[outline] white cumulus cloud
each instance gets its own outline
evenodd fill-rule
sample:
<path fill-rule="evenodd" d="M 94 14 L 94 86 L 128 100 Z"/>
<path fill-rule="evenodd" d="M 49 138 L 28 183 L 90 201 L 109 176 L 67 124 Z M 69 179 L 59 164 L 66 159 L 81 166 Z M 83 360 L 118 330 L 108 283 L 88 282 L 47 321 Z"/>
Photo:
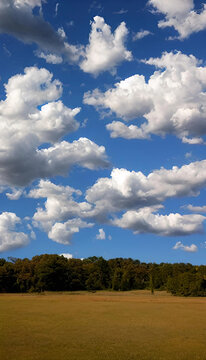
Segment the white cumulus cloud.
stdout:
<path fill-rule="evenodd" d="M 80 228 L 92 227 L 94 222 L 101 224 L 105 223 L 127 229 L 130 229 L 136 233 L 151 233 L 166 236 L 181 236 L 201 232 L 203 231 L 203 223 L 205 220 L 205 216 L 198 214 L 182 215 L 177 212 L 166 215 L 163 215 L 157 212 L 163 208 L 164 201 L 169 198 L 192 196 L 197 196 L 202 188 L 206 186 L 206 160 L 201 161 L 190 163 L 179 168 L 176 166 L 169 170 L 162 168 L 159 170 L 155 170 L 146 176 L 141 172 L 129 171 L 125 169 L 113 169 L 110 178 L 99 178 L 94 185 L 87 190 L 85 198 L 82 200 L 83 195 L 80 191 L 68 186 L 55 185 L 48 180 L 41 180 L 38 186 L 30 191 L 27 196 L 34 199 L 45 198 L 45 202 L 43 206 L 38 207 L 33 217 L 33 225 L 38 227 L 44 230 L 52 240 L 65 244 L 69 244 L 74 233 L 78 232 Z M 106 235 L 102 227 L 96 237 L 97 239 L 105 239 Z"/>
<path fill-rule="evenodd" d="M 59 64 L 63 62 L 63 58 L 61 56 L 54 54 L 50 54 L 52 53 L 47 54 L 43 52 L 37 51 L 35 54 L 40 58 L 44 59 L 48 63 L 55 64 Z"/>
<path fill-rule="evenodd" d="M 14 249 L 25 246 L 29 243 L 29 239 L 28 235 L 23 232 L 17 230 L 17 226 L 22 223 L 20 218 L 16 216 L 16 214 L 9 212 L 3 212 L 0 216 L 0 252 L 2 252 Z"/>
<path fill-rule="evenodd" d="M 80 228 L 89 228 L 93 226 L 93 224 L 91 223 L 85 223 L 87 222 L 80 220 L 82 219 L 72 219 L 62 223 L 60 223 L 56 222 L 48 233 L 48 237 L 52 240 L 58 243 L 66 245 L 70 245 L 72 237 L 74 234 L 79 232 Z"/>
<path fill-rule="evenodd" d="M 206 206 L 194 206 L 190 204 L 187 206 L 187 209 L 193 212 L 202 213 L 206 213 Z"/>
<path fill-rule="evenodd" d="M 96 239 L 101 240 L 105 240 L 106 236 L 106 235 L 103 229 L 101 228 L 100 227 L 99 232 L 96 236 Z"/>
<path fill-rule="evenodd" d="M 184 136 L 182 138 L 182 142 L 185 143 L 193 145 L 204 144 L 204 140 L 202 138 L 198 137 L 188 138 Z"/>
<path fill-rule="evenodd" d="M 131 125 L 128 127 L 117 122 L 107 125 L 108 130 L 112 131 L 112 137 L 122 136 L 128 138 L 146 138 L 152 134 L 163 136 L 167 134 L 173 134 L 180 138 L 185 142 L 192 144 L 203 143 L 201 136 L 206 135 L 206 111 L 205 98 L 206 94 L 205 90 L 206 86 L 206 67 L 202 65 L 193 55 L 186 55 L 180 52 L 170 53 L 164 52 L 160 58 L 151 58 L 142 62 L 156 67 L 157 69 L 150 77 L 147 82 L 143 75 L 134 75 L 115 84 L 115 87 L 108 90 L 104 93 L 97 89 L 88 92 L 84 94 L 84 103 L 95 106 L 97 110 L 108 109 L 110 114 L 112 112 L 125 121 L 136 119 L 141 121 L 141 126 Z M 142 117 L 146 119 L 142 124 Z"/>
<path fill-rule="evenodd" d="M 173 27 L 179 33 L 178 38 L 181 40 L 188 38 L 191 34 L 196 33 L 202 30 L 206 29 L 206 4 L 203 5 L 203 9 L 197 12 L 194 8 L 194 0 L 180 0 L 182 1 L 177 0 L 173 1 L 169 0 L 149 0 L 149 4 L 153 6 L 157 11 L 165 15 L 165 19 L 158 22 L 158 28 Z"/>
<path fill-rule="evenodd" d="M 81 196 L 81 191 L 75 189 L 68 186 L 55 185 L 48 180 L 41 180 L 36 188 L 34 188 L 29 192 L 28 197 L 37 199 L 42 198 L 47 198 L 43 207 L 38 207 L 36 212 L 33 217 L 34 225 L 44 230 L 52 240 L 64 244 L 69 244 L 73 234 L 78 233 L 80 228 L 87 228 L 94 225 L 81 219 L 91 217 L 92 213 L 92 205 L 84 201 L 82 202 L 77 202 L 74 198 L 74 196 Z"/>
<path fill-rule="evenodd" d="M 114 212 L 124 210 L 128 210 L 139 209 L 145 207 L 150 207 L 154 205 L 159 205 L 168 198 L 190 196 L 197 196 L 200 190 L 206 186 L 206 160 L 202 160 L 202 161 L 190 163 L 179 168 L 176 166 L 169 170 L 162 168 L 159 170 L 155 170 L 146 176 L 141 172 L 129 171 L 125 169 L 113 169 L 110 178 L 99 178 L 95 184 L 87 190 L 86 199 L 89 203 L 95 204 L 96 210 L 103 213 L 108 212 Z"/>
<path fill-rule="evenodd" d="M 193 252 L 193 253 L 198 251 L 198 249 L 196 245 L 194 244 L 189 245 L 191 246 L 185 245 L 180 241 L 178 241 L 173 248 L 174 250 L 178 250 L 178 249 L 188 252 Z"/>
<path fill-rule="evenodd" d="M 129 229 L 133 230 L 135 234 L 144 233 L 151 233 L 156 234 L 162 236 L 178 236 L 189 235 L 194 233 L 203 232 L 203 226 L 202 224 L 206 217 L 199 215 L 181 215 L 178 213 L 171 213 L 168 215 L 153 214 L 153 208 L 145 208 L 138 211 L 129 211 L 124 214 L 121 219 L 114 219 L 113 224 L 117 226 L 125 229 Z"/>
<path fill-rule="evenodd" d="M 110 135 L 112 138 L 116 138 L 121 137 L 127 139 L 144 139 L 149 137 L 149 135 L 145 133 L 143 129 L 139 128 L 137 127 L 139 126 L 131 125 L 128 126 L 123 123 L 119 121 L 113 121 L 113 122 L 106 125 L 106 129 L 110 131 Z"/>
<path fill-rule="evenodd" d="M 95 16 L 91 25 L 91 32 L 89 38 L 89 44 L 86 46 L 83 60 L 80 64 L 81 69 L 85 72 L 90 73 L 96 76 L 101 72 L 109 70 L 107 71 L 115 72 L 116 66 L 120 63 L 125 60 L 129 61 L 132 60 L 132 56 L 131 52 L 126 49 L 124 45 L 128 31 L 124 22 L 121 23 L 116 29 L 113 34 L 109 25 L 106 24 L 103 18 L 99 16 Z"/>
<path fill-rule="evenodd" d="M 0 101 L 0 184 L 5 185 L 17 186 L 26 185 L 37 178 L 59 175 L 66 175 L 70 167 L 76 164 L 91 169 L 106 165 L 107 162 L 104 147 L 98 146 L 87 138 L 81 138 L 71 143 L 65 141 L 59 142 L 60 138 L 65 135 L 78 129 L 79 124 L 74 117 L 80 112 L 80 108 L 71 109 L 65 106 L 59 99 L 62 93 L 62 84 L 57 80 L 52 80 L 52 75 L 47 69 L 30 68 L 26 68 L 24 74 L 19 74 L 11 77 L 5 86 L 6 98 L 5 100 Z M 47 144 L 47 147 L 39 149 L 42 144 Z M 48 146 L 51 142 L 52 146 Z"/>

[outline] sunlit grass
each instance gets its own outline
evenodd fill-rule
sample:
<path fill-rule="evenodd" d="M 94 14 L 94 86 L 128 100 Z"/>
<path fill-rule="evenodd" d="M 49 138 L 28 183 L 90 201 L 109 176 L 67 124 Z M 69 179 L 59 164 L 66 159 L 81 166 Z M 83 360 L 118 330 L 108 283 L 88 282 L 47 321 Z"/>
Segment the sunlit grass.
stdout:
<path fill-rule="evenodd" d="M 206 298 L 185 298 L 173 297 L 163 292 L 152 295 L 146 291 L 133 291 L 125 293 L 120 292 L 116 293 L 112 292 L 82 293 L 71 294 L 67 293 L 59 294 L 51 293 L 44 296 L 38 295 L 0 295 L 0 359 L 6 360 L 95 360 L 206 360 Z"/>

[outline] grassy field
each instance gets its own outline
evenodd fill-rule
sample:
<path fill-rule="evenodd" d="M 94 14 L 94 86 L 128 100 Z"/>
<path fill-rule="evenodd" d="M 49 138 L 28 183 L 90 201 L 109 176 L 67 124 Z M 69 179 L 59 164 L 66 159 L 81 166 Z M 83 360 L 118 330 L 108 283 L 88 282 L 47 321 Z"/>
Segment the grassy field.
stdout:
<path fill-rule="evenodd" d="M 185 298 L 173 297 L 163 292 L 157 292 L 153 295 L 146 291 L 133 291 L 126 293 L 103 292 L 91 293 L 65 293 L 61 294 L 29 295 L 4 294 L 0 296 L 0 359 L 5 360 L 111 360 L 206 360 L 206 298 Z"/>

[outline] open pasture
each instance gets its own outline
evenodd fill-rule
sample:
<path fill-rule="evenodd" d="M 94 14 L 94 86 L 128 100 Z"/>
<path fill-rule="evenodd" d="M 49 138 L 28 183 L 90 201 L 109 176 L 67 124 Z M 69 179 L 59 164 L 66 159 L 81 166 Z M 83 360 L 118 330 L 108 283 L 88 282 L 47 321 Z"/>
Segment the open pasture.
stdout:
<path fill-rule="evenodd" d="M 44 295 L 28 294 L 0 294 L 0 359 L 5 360 L 147 360 L 206 360 L 206 298 L 187 298 L 173 297 L 163 292 L 157 292 L 153 295 L 146 291 L 132 291 L 128 292 L 64 293 L 48 293 Z"/>

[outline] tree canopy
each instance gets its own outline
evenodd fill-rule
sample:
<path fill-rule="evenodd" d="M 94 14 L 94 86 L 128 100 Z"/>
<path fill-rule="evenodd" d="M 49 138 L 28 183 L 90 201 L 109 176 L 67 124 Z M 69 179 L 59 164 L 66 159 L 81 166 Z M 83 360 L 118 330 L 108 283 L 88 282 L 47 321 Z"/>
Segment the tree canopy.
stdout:
<path fill-rule="evenodd" d="M 174 295 L 187 296 L 206 296 L 206 266 L 194 266 L 190 264 L 180 263 L 171 264 L 167 263 L 156 264 L 154 263 L 142 263 L 138 260 L 118 258 L 106 260 L 102 257 L 90 257 L 82 260 L 78 259 L 68 259 L 63 256 L 52 254 L 53 255 L 45 254 L 44 255 L 36 256 L 30 260 L 26 258 L 24 259 L 8 258 L 7 262 L 4 258 L 0 259 L 0 292 L 31 292 L 54 291 L 65 291 L 86 290 L 90 291 L 101 290 L 107 290 L 124 291 L 136 289 L 149 289 L 153 292 L 156 290 L 166 290 Z"/>

